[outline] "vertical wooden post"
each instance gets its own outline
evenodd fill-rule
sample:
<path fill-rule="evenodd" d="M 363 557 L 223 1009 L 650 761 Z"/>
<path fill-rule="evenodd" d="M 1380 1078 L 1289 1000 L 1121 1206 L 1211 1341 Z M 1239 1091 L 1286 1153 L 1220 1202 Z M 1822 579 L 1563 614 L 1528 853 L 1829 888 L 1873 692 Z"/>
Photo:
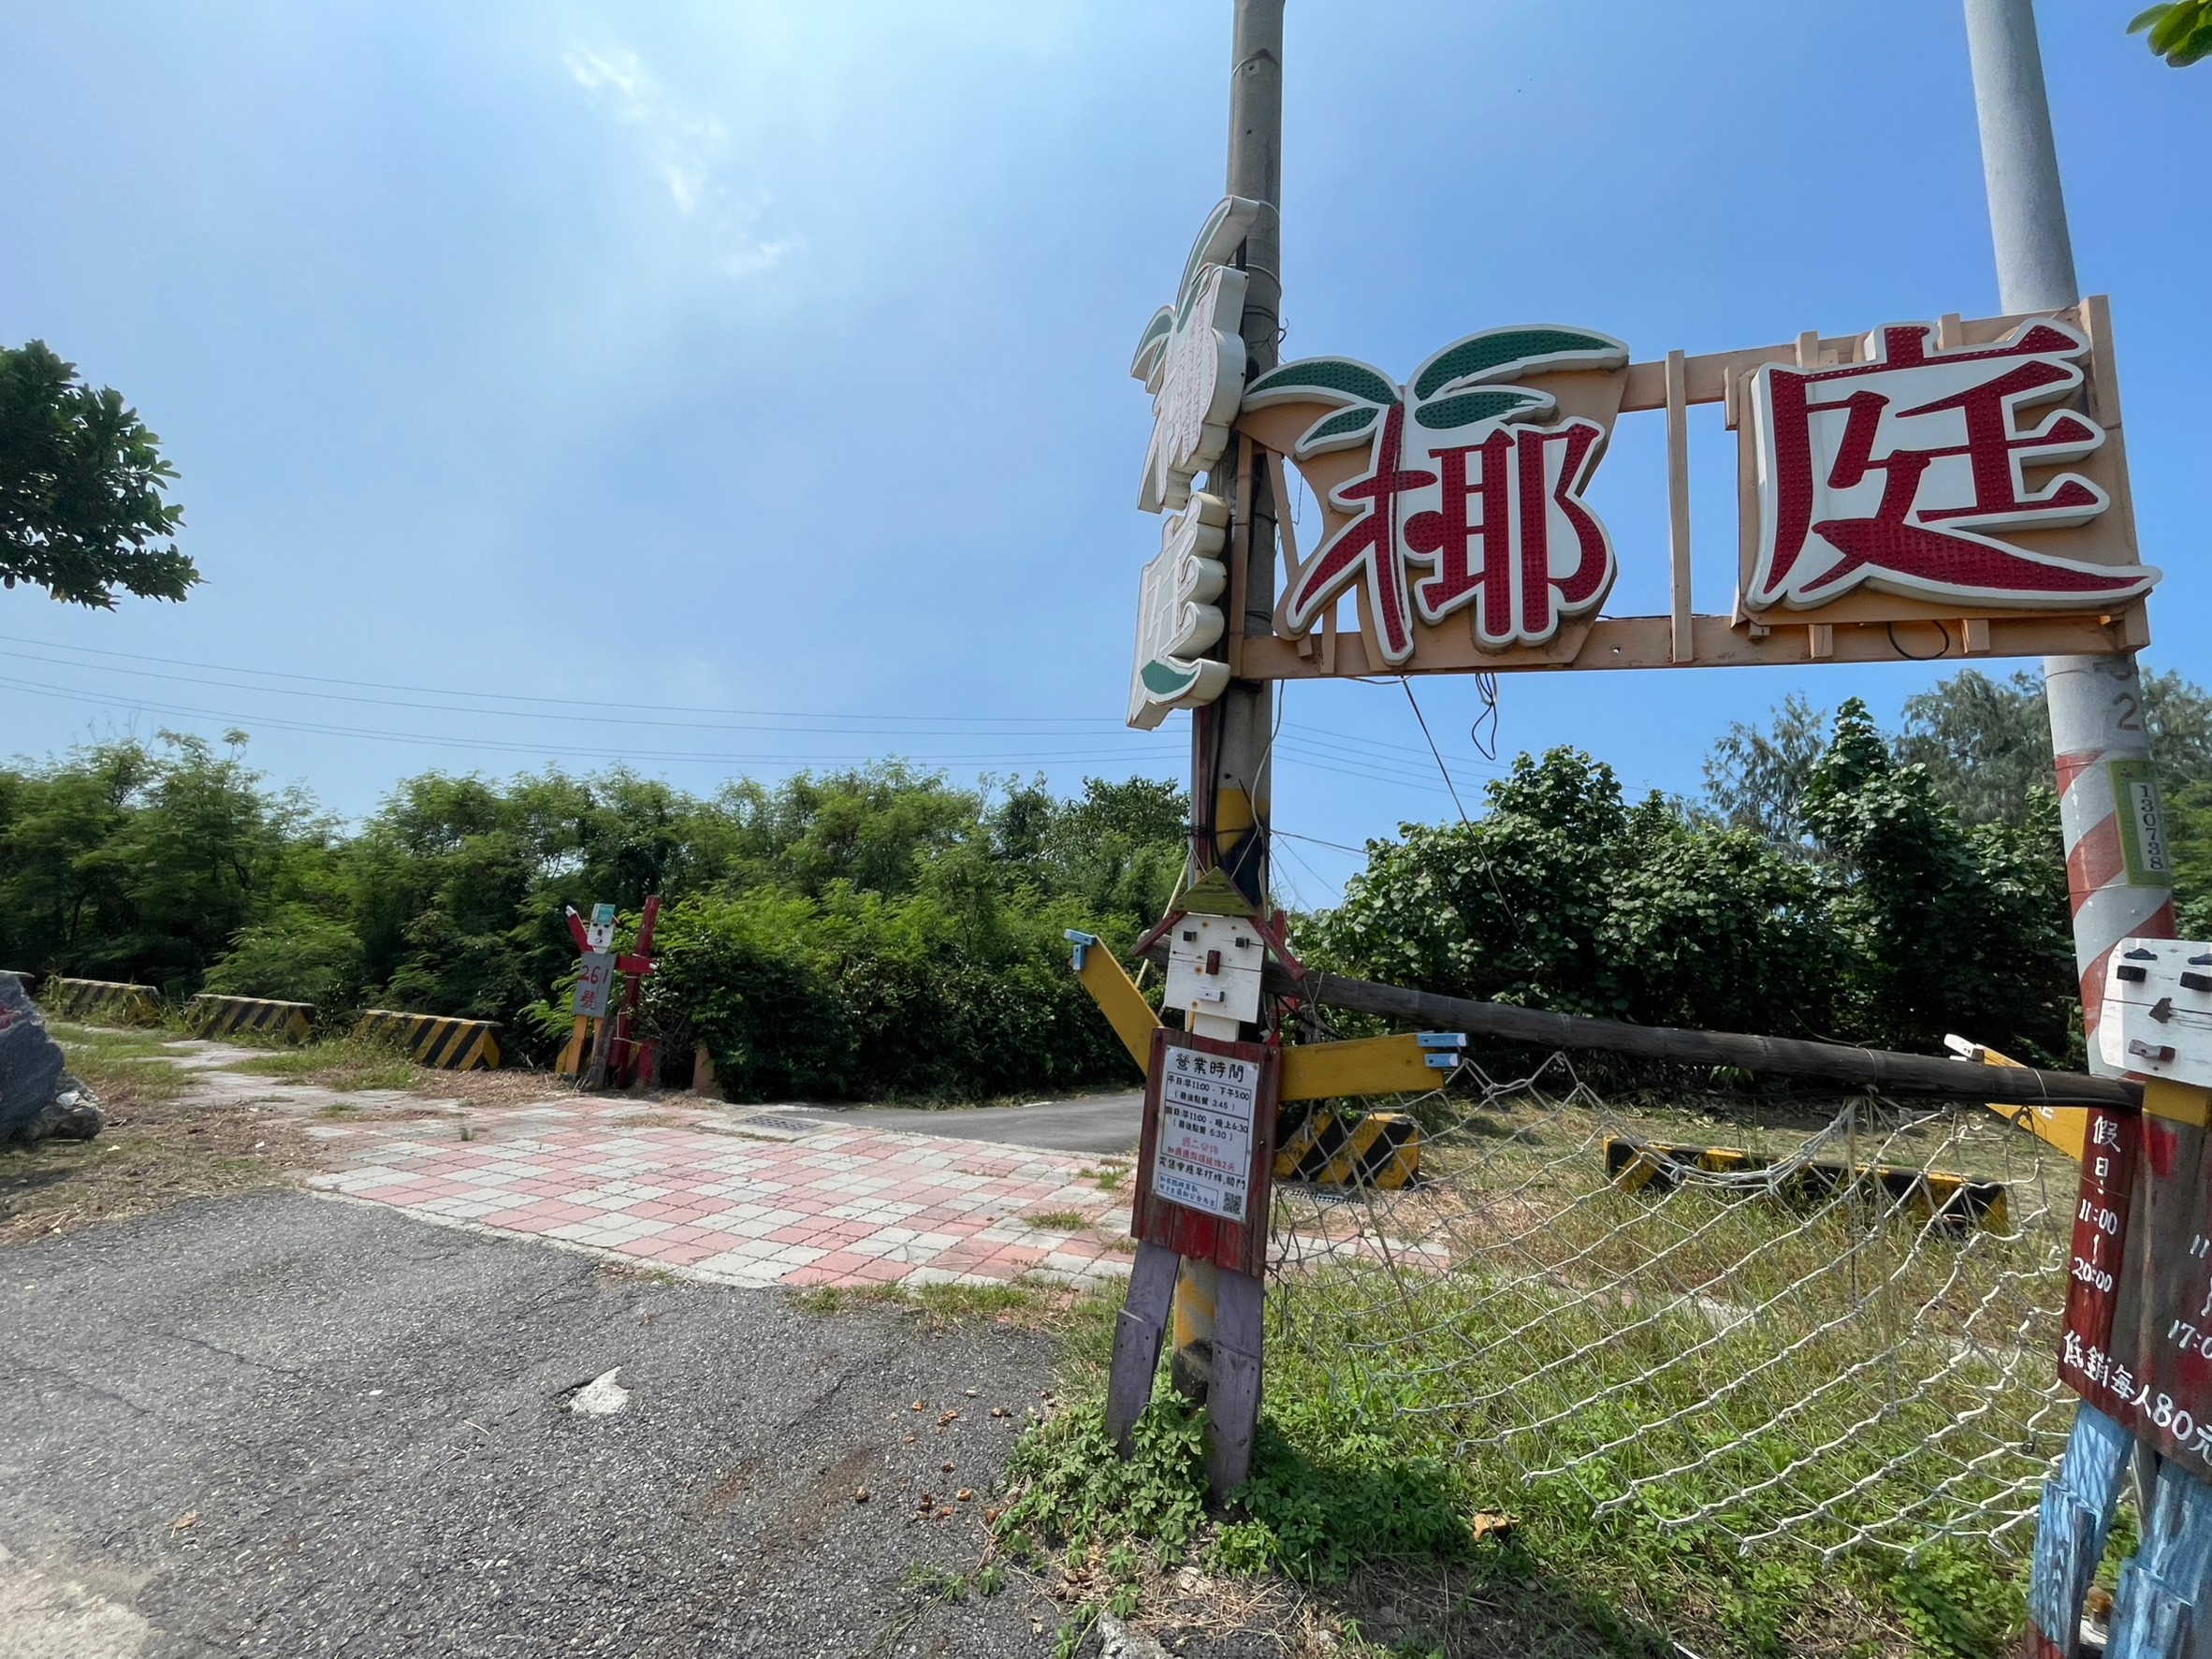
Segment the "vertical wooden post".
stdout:
<path fill-rule="evenodd" d="M 1140 1242 L 1124 1306 L 1117 1317 L 1105 1417 L 1106 1431 L 1126 1457 L 1131 1450 L 1130 1431 L 1150 1399 L 1180 1258 L 1164 1244 Z"/>
<path fill-rule="evenodd" d="M 591 1021 L 588 1016 L 578 1015 L 574 1018 L 571 1035 L 557 1063 L 557 1076 L 575 1076 L 581 1069 L 590 1033 Z"/>
<path fill-rule="evenodd" d="M 1687 663 L 1694 660 L 1687 398 L 1686 353 L 1671 349 L 1665 359 L 1671 576 L 1670 656 L 1675 664 Z"/>
<path fill-rule="evenodd" d="M 1209 1451 L 1209 1486 L 1215 1502 L 1223 1501 L 1248 1475 L 1261 1394 L 1262 1374 L 1264 1285 L 1259 1277 L 1225 1268 L 1216 1274 L 1216 1314 L 1209 1413 L 1213 1437 Z"/>

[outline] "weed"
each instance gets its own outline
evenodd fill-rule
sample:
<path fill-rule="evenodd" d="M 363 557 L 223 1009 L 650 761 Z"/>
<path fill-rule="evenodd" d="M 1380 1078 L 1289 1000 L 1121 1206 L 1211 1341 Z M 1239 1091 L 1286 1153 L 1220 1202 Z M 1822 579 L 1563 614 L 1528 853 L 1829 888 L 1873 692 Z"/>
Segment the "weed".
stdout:
<path fill-rule="evenodd" d="M 1202 1418 L 1178 1399 L 1157 1401 L 1142 1415 L 1133 1431 L 1133 1455 L 1124 1462 L 1104 1431 L 1102 1408 L 1094 1404 L 1056 1414 L 1025 1434 L 1008 1463 L 1015 1492 L 992 1530 L 1002 1540 L 1034 1530 L 1046 1540 L 1085 1551 L 1090 1544 L 1143 1540 L 1177 1557 L 1195 1540 L 1205 1520 Z"/>
<path fill-rule="evenodd" d="M 1055 1646 L 1055 1659 L 1074 1659 L 1084 1640 L 1098 1622 L 1099 1609 L 1093 1606 L 1085 1605 L 1078 1608 L 1057 1632 Z"/>
<path fill-rule="evenodd" d="M 822 1316 L 873 1309 L 907 1312 L 926 1329 L 939 1330 L 979 1321 L 1067 1330 L 1097 1324 L 1101 1317 L 1092 1303 L 1105 1302 L 1098 1293 L 1077 1298 L 1057 1285 L 1026 1279 L 1008 1282 L 974 1284 L 942 1282 L 921 1285 L 818 1286 L 791 1292 L 791 1305 L 800 1312 Z M 1107 1303 L 1102 1317 L 1111 1322 L 1114 1309 Z"/>
<path fill-rule="evenodd" d="M 1038 1288 L 1020 1283 L 965 1284 L 944 1282 L 917 1286 L 908 1292 L 908 1301 L 925 1325 L 940 1327 L 975 1320 L 993 1320 L 1036 1313 L 1045 1304 L 1045 1293 Z"/>
<path fill-rule="evenodd" d="M 1889 1580 L 1899 1613 L 1931 1659 L 1998 1659 L 2024 1618 L 2025 1588 L 2019 1578 L 1991 1571 L 1987 1561 L 1936 1541 L 1905 1562 Z"/>
<path fill-rule="evenodd" d="M 1025 1225 L 1034 1230 L 1058 1231 L 1079 1231 L 1090 1226 L 1089 1217 L 1083 1213 L 1072 1209 L 1065 1209 L 1030 1213 L 1020 1217 Z"/>
<path fill-rule="evenodd" d="M 229 1070 L 248 1074 L 293 1079 L 343 1091 L 374 1090 L 406 1091 L 415 1087 L 425 1074 L 403 1053 L 389 1045 L 346 1037 L 317 1041 L 294 1049 L 271 1051 L 236 1063 Z"/>
<path fill-rule="evenodd" d="M 931 1599 L 953 1603 L 965 1602 L 970 1590 L 970 1580 L 963 1575 L 934 1566 L 917 1565 L 910 1568 L 900 1581 L 901 1588 Z"/>
<path fill-rule="evenodd" d="M 895 1286 L 847 1287 L 821 1285 L 794 1290 L 790 1295 L 790 1304 L 799 1312 L 820 1316 L 834 1315 L 870 1306 L 904 1305 L 904 1293 Z"/>
<path fill-rule="evenodd" d="M 1003 1569 L 994 1564 L 983 1566 L 975 1574 L 974 1584 L 978 1594 L 987 1598 L 997 1594 L 1004 1589 L 1006 1580 Z"/>

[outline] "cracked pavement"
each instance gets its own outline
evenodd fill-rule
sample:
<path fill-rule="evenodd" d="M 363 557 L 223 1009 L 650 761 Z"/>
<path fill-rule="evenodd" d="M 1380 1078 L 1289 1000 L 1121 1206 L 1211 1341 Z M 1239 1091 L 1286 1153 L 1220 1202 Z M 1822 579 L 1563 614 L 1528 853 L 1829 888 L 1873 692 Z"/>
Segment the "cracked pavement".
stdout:
<path fill-rule="evenodd" d="M 1005 1456 L 1053 1369 L 1051 1338 L 991 1324 L 926 1332 L 898 1313 L 803 1314 L 782 1291 L 687 1282 L 529 1242 L 428 1226 L 393 1211 L 292 1191 L 205 1201 L 0 1251 L 0 1367 L 9 1408 L 0 1419 L 0 1651 L 76 1659 L 200 1659 L 219 1653 L 527 1659 L 535 1655 L 1011 1655 L 1050 1652 L 1055 1611 L 1018 1572 L 1000 1594 L 951 1603 L 915 1586 L 924 1571 L 972 1572 Z M 629 1402 L 615 1417 L 568 1413 L 573 1390 L 616 1367 Z"/>

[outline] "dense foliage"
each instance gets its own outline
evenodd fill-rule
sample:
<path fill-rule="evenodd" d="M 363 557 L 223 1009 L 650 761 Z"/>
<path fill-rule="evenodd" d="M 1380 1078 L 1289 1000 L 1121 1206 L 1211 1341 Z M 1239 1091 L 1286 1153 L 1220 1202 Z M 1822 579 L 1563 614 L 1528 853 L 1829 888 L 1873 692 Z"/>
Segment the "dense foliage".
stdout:
<path fill-rule="evenodd" d="M 1010 780 L 968 790 L 896 764 L 770 785 L 741 779 L 705 798 L 631 774 L 409 778 L 360 825 L 340 826 L 301 794 L 267 788 L 234 733 L 222 747 L 189 737 L 101 745 L 44 764 L 0 768 L 0 967 L 151 982 L 173 998 L 202 988 L 314 1001 L 333 1024 L 367 1004 L 500 1021 L 511 1051 L 542 1061 L 563 1036 L 575 959 L 563 908 L 612 900 L 632 921 L 648 893 L 665 898 L 646 1014 L 678 1067 L 703 1044 L 729 1090 L 745 1098 L 1004 1095 L 1129 1076 L 1127 1060 L 1068 971 L 1063 930 L 1080 927 L 1124 947 L 1164 909 L 1183 864 L 1187 806 L 1172 785 L 1091 780 L 1074 800 Z M 2027 1058 L 2063 1059 L 2075 1043 L 2065 900 L 2038 684 L 1967 673 L 1907 706 L 1905 730 L 1885 738 L 1856 703 L 1829 717 L 1793 700 L 1764 728 L 1737 726 L 1714 748 L 1701 801 L 1627 800 L 1609 767 L 1573 749 L 1521 758 L 1475 822 L 1412 826 L 1372 847 L 1340 908 L 1299 921 L 1308 957 L 1365 978 L 1637 1021 L 1797 1034 L 1930 1050 L 1955 1029 Z M 2170 793 L 2185 933 L 2212 934 L 2212 697 L 2170 675 L 2147 682 L 2145 705 Z"/>
<path fill-rule="evenodd" d="M 1792 697 L 1765 729 L 1738 724 L 1714 746 L 1703 801 L 1626 800 L 1610 767 L 1571 749 L 1521 759 L 1490 791 L 1490 811 L 1473 823 L 1404 827 L 1399 840 L 1375 843 L 1339 909 L 1311 920 L 1309 955 L 1349 973 L 1470 996 L 1632 1020 L 1819 1037 L 1933 1052 L 1952 1030 L 2046 1064 L 2078 1056 L 2070 929 L 2041 683 L 2025 674 L 2001 683 L 1970 670 L 1907 704 L 1905 730 L 1886 740 L 1855 699 L 1831 719 Z M 2212 927 L 2212 698 L 2175 675 L 2147 677 L 2145 712 L 2168 787 L 2183 931 L 2198 938 Z"/>
<path fill-rule="evenodd" d="M 96 746 L 51 764 L 0 770 L 0 966 L 153 983 L 172 998 L 203 989 L 314 1001 L 332 1020 L 368 1004 L 501 1021 L 522 1054 L 543 1058 L 567 1026 L 554 1001 L 575 968 L 563 909 L 611 900 L 633 919 L 652 892 L 666 901 L 648 1017 L 680 1057 L 705 1041 L 724 1079 L 744 1094 L 995 1094 L 1113 1076 L 1128 1061 L 1066 969 L 1066 926 L 1126 942 L 1164 906 L 1181 866 L 1186 808 L 1176 789 L 1143 779 L 1089 783 L 1080 799 L 1059 801 L 1034 784 L 964 790 L 896 764 L 769 786 L 743 779 L 705 799 L 619 770 L 583 779 L 555 772 L 502 781 L 430 774 L 404 780 L 356 833 L 344 834 L 300 795 L 266 790 L 235 735 L 226 750 L 188 736 Z"/>
<path fill-rule="evenodd" d="M 0 585 L 12 589 L 19 581 L 43 587 L 54 600 L 111 609 L 117 589 L 143 597 L 181 600 L 200 575 L 173 540 L 182 510 L 163 498 L 163 486 L 177 475 L 159 452 L 157 439 L 113 388 L 94 388 L 40 341 L 14 349 L 0 347 Z"/>

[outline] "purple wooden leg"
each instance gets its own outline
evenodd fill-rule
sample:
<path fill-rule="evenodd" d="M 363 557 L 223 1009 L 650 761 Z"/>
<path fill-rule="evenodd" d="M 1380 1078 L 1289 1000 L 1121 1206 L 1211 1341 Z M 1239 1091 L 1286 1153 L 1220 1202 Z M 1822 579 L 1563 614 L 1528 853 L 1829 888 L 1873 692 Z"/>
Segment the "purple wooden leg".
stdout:
<path fill-rule="evenodd" d="M 1245 1479 L 1249 1470 L 1262 1386 L 1264 1285 L 1260 1279 L 1225 1269 L 1218 1274 L 1213 1377 L 1208 1404 L 1212 1431 L 1208 1479 L 1213 1497 L 1218 1503 Z"/>
<path fill-rule="evenodd" d="M 1170 1312 L 1180 1257 L 1172 1250 L 1161 1244 L 1140 1243 L 1123 1308 L 1117 1317 L 1106 1411 L 1106 1430 L 1126 1457 L 1130 1452 L 1130 1429 L 1150 1401 L 1165 1324 Z"/>

